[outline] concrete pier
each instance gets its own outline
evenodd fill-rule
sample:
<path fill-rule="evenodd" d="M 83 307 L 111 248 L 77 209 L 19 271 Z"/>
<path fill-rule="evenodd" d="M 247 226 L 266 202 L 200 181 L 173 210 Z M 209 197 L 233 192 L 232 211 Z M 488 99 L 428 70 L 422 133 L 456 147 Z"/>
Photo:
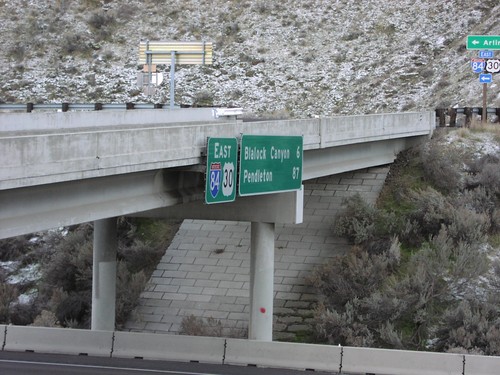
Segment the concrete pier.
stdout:
<path fill-rule="evenodd" d="M 117 222 L 116 218 L 111 218 L 94 221 L 93 272 L 92 302 L 91 323 L 91 329 L 95 330 L 114 331 L 115 327 L 116 276 L 117 258 Z"/>

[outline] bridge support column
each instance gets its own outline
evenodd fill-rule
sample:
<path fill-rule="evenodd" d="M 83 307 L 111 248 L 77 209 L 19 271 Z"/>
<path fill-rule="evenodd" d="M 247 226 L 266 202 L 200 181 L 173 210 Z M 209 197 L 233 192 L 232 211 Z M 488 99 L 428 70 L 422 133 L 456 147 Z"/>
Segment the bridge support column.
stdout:
<path fill-rule="evenodd" d="M 115 302 L 116 298 L 117 238 L 117 222 L 116 217 L 94 221 L 93 263 L 92 311 L 91 318 L 91 330 L 99 330 L 114 331 L 115 327 Z"/>
<path fill-rule="evenodd" d="M 274 223 L 267 223 L 251 222 L 251 256 L 250 273 L 250 309 L 249 332 L 249 339 L 253 340 L 272 341 L 273 329 L 273 311 L 274 289 L 274 243 L 275 227 Z"/>

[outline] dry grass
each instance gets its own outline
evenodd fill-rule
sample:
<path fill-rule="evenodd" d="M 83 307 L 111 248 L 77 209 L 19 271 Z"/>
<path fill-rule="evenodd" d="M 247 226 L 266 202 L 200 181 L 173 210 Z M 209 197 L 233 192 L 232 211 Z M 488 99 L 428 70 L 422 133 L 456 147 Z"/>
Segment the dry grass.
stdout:
<path fill-rule="evenodd" d="M 490 132 L 496 134 L 500 134 L 500 123 L 484 123 L 480 120 L 475 118 L 473 118 L 470 125 L 470 129 L 473 131 L 482 132 Z"/>

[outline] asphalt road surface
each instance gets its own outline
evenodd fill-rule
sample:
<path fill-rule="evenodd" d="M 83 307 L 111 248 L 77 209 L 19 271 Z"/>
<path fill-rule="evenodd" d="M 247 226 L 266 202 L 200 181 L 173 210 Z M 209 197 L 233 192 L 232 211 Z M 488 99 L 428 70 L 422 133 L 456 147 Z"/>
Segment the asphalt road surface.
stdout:
<path fill-rule="evenodd" d="M 10 352 L 0 351 L 0 375 L 61 375 L 65 374 L 78 375 L 206 375 L 303 375 L 312 374 L 316 375 L 333 374 L 333 373 L 301 371 L 285 369 L 275 369 L 251 367 L 194 363 L 154 361 L 135 359 L 110 358 L 32 353 L 26 352 Z"/>

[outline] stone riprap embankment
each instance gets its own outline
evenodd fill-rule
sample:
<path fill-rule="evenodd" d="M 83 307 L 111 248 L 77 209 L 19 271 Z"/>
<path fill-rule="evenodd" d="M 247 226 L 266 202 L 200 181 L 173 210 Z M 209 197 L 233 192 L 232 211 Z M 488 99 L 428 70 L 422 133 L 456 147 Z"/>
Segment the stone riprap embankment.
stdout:
<path fill-rule="evenodd" d="M 133 331 L 163 333 L 178 333 L 184 318 L 193 316 L 219 322 L 226 335 L 244 334 L 248 326 L 249 310 L 250 223 L 244 222 L 185 220 L 157 267 L 140 299 L 139 303 L 125 329 Z M 383 166 L 319 178 L 304 182 L 304 222 L 299 225 L 276 225 L 275 251 L 274 306 L 274 339 L 293 340 L 311 328 L 313 306 L 316 300 L 315 290 L 307 284 L 307 278 L 315 267 L 328 261 L 332 258 L 345 254 L 349 247 L 345 239 L 334 236 L 332 227 L 336 217 L 342 209 L 343 199 L 358 193 L 369 202 L 374 203 L 385 181 L 389 167 Z"/>

